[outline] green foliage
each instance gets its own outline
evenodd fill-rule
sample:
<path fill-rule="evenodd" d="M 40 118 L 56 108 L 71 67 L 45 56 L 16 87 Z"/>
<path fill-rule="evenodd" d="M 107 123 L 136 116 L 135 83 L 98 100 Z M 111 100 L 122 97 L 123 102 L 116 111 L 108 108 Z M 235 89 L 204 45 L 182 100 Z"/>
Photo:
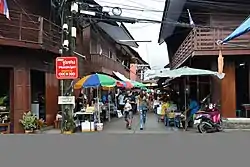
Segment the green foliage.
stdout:
<path fill-rule="evenodd" d="M 33 130 L 37 128 L 37 119 L 35 115 L 33 115 L 33 113 L 29 111 L 29 112 L 23 114 L 22 119 L 19 120 L 21 124 L 22 124 L 24 129 L 27 130 Z"/>
<path fill-rule="evenodd" d="M 66 131 L 73 131 L 75 127 L 75 124 L 73 119 L 72 114 L 71 115 L 69 109 L 65 109 L 65 117 L 64 126 L 63 130 Z"/>

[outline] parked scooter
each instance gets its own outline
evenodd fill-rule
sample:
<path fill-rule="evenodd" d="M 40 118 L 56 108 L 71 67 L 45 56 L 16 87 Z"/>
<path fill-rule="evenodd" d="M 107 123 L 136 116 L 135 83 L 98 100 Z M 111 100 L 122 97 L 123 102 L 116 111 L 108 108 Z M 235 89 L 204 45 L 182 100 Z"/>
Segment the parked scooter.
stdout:
<path fill-rule="evenodd" d="M 198 131 L 201 133 L 218 132 L 223 130 L 222 123 L 221 115 L 219 110 L 216 105 L 217 104 L 209 104 L 208 108 L 203 111 L 198 112 L 196 115 L 196 117 L 194 123 L 197 127 Z"/>

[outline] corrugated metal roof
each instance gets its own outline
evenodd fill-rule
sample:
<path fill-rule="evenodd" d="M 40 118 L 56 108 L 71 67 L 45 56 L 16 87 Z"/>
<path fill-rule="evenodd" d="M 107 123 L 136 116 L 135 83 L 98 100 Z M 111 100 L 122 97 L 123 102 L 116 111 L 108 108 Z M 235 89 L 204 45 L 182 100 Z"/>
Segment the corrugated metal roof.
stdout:
<path fill-rule="evenodd" d="M 132 41 L 126 42 L 122 42 L 119 40 L 135 40 L 130 36 L 132 35 L 128 34 L 126 30 L 121 26 L 115 26 L 107 23 L 101 22 L 97 23 L 97 25 L 102 29 L 112 38 L 118 43 L 124 45 L 135 47 L 136 47 L 137 49 L 138 45 L 137 43 Z"/>

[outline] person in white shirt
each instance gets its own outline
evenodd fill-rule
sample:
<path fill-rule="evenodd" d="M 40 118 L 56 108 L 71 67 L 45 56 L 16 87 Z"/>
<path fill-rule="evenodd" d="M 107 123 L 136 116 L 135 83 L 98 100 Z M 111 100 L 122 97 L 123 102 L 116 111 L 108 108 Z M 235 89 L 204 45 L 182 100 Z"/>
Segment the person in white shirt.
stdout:
<path fill-rule="evenodd" d="M 133 116 L 132 105 L 131 105 L 129 100 L 126 100 L 126 103 L 124 107 L 124 116 L 126 124 L 126 128 L 131 129 L 132 122 Z"/>
<path fill-rule="evenodd" d="M 118 96 L 119 110 L 121 110 L 121 111 L 123 115 L 123 111 L 125 103 L 124 99 L 125 97 L 124 92 L 123 92 Z"/>

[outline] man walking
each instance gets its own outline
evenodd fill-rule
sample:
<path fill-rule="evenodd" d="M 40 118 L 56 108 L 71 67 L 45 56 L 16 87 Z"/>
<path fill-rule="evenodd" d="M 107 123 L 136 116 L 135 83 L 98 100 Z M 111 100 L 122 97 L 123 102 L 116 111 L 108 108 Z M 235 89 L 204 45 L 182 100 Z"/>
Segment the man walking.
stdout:
<path fill-rule="evenodd" d="M 139 96 L 138 99 L 138 105 L 140 117 L 140 130 L 143 130 L 146 122 L 146 115 L 148 108 L 148 104 L 147 97 L 144 91 L 141 91 Z"/>

